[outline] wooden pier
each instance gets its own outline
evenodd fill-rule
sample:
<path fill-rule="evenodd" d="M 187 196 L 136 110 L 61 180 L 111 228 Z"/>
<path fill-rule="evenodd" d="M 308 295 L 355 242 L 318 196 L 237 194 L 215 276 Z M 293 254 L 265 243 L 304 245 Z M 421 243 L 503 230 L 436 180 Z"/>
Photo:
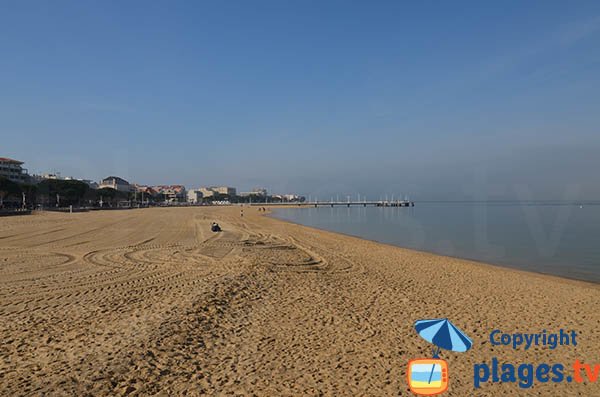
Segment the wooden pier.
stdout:
<path fill-rule="evenodd" d="M 276 202 L 250 203 L 249 206 L 277 206 L 300 207 L 337 207 L 344 206 L 342 207 L 360 206 L 365 207 L 369 206 L 376 207 L 414 207 L 414 202 L 405 200 L 400 200 L 396 201 L 316 201 L 294 202 Z"/>

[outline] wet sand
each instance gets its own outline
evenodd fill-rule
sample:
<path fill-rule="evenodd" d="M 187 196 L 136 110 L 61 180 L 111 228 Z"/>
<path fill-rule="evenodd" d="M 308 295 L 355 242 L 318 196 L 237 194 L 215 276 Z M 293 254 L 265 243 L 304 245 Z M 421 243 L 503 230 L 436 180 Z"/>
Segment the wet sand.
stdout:
<path fill-rule="evenodd" d="M 497 357 L 501 363 L 562 363 L 568 366 L 577 359 L 590 363 L 600 363 L 600 290 L 597 285 L 501 268 L 458 259 L 417 252 L 297 225 L 266 217 L 255 208 L 245 207 L 243 219 L 238 207 L 170 208 L 66 214 L 48 213 L 0 219 L 0 395 L 28 395 L 232 395 L 293 396 L 305 395 L 358 396 L 409 395 L 405 371 L 409 359 L 431 356 L 431 345 L 418 336 L 412 327 L 416 319 L 447 317 L 475 341 L 468 353 L 441 352 L 449 364 L 450 386 L 446 396 L 544 395 L 600 395 L 600 383 L 535 383 L 534 388 L 522 389 L 516 384 L 483 384 L 481 389 L 473 389 L 473 365 Z M 526 351 L 489 344 L 489 333 L 496 328 L 506 332 L 557 332 L 561 329 L 577 331 L 578 346 L 536 347 Z M 210 233 L 210 223 L 215 219 L 225 230 L 219 234 Z"/>

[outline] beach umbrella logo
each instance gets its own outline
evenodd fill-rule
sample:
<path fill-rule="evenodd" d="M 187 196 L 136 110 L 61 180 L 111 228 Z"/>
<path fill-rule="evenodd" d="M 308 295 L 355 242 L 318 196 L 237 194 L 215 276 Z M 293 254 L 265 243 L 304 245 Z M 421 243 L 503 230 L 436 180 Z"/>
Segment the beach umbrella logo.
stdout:
<path fill-rule="evenodd" d="M 409 362 L 407 374 L 409 387 L 413 393 L 420 395 L 433 395 L 442 393 L 446 391 L 449 383 L 448 372 L 448 365 L 446 361 L 438 357 L 441 349 L 459 352 L 465 352 L 471 348 L 472 344 L 472 340 L 462 331 L 453 324 L 447 319 L 427 319 L 416 321 L 414 327 L 418 334 L 424 339 L 434 345 L 432 353 L 434 358 L 413 359 Z"/>

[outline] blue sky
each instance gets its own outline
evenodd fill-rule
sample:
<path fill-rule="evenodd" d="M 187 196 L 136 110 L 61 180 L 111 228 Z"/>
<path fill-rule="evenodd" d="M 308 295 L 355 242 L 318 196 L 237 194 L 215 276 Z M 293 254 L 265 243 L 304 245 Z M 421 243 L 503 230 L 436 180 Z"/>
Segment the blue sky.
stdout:
<path fill-rule="evenodd" d="M 534 198 L 563 198 L 574 190 L 580 197 L 600 199 L 600 152 L 600 2 L 398 2 L 299 1 L 157 2 L 24 1 L 3 3 L 0 18 L 0 155 L 24 160 L 31 172 L 52 172 L 97 180 L 112 173 L 145 184 L 182 183 L 189 187 L 211 184 L 230 184 L 244 190 L 260 185 L 277 192 L 295 192 L 327 199 L 334 194 L 392 195 L 407 194 L 416 199 L 511 198 L 526 190 Z"/>

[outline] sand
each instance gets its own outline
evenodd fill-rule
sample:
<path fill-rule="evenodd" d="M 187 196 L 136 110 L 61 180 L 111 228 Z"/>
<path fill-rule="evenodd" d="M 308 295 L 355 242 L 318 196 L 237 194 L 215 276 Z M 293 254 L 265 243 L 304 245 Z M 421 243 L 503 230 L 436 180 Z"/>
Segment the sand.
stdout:
<path fill-rule="evenodd" d="M 418 336 L 412 326 L 417 319 L 447 317 L 474 340 L 473 348 L 465 353 L 442 352 L 449 365 L 450 385 L 447 396 L 528 395 L 600 395 L 600 383 L 536 383 L 533 388 L 521 389 L 516 383 L 484 384 L 477 391 L 473 387 L 473 365 L 497 357 L 502 363 L 571 363 L 576 359 L 600 364 L 600 291 L 597 285 L 523 272 L 398 248 L 280 221 L 247 207 L 242 218 L 238 207 L 170 208 L 66 214 L 48 213 L 0 219 L 0 393 L 7 396 L 24 395 L 157 395 L 360 396 L 410 395 L 406 379 L 407 362 L 414 358 L 431 357 L 431 345 Z M 558 332 L 561 328 L 578 332 L 578 345 L 551 349 L 541 346 L 525 351 L 489 344 L 489 334 L 494 328 L 509 332 Z M 225 231 L 211 234 L 209 225 L 215 219 Z"/>

